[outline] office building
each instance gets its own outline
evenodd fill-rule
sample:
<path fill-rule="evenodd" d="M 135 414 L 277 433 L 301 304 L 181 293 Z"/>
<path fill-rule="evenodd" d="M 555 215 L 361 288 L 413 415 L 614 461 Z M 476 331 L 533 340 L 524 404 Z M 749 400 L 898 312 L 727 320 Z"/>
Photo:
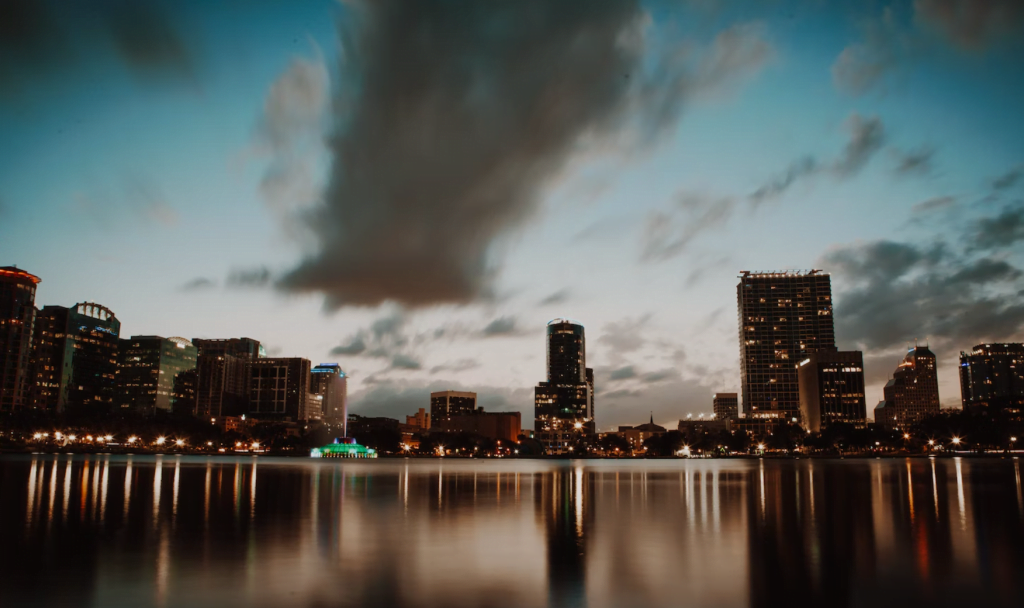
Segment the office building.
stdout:
<path fill-rule="evenodd" d="M 157 336 L 133 336 L 129 339 L 120 340 L 118 358 L 116 404 L 123 408 L 131 408 L 148 415 L 178 411 L 187 406 L 189 386 L 194 390 L 192 379 L 179 379 L 178 374 L 196 369 L 197 349 L 189 340 L 179 337 L 164 338 Z"/>
<path fill-rule="evenodd" d="M 937 375 L 936 356 L 925 346 L 914 346 L 907 354 L 883 389 L 884 399 L 875 407 L 875 422 L 891 428 L 904 429 L 922 419 L 939 413 L 940 409 Z"/>
<path fill-rule="evenodd" d="M 116 388 L 120 323 L 111 310 L 99 304 L 87 302 L 77 304 L 71 308 L 60 306 L 47 306 L 37 313 L 34 333 L 32 369 L 34 407 L 56 412 L 85 408 L 95 411 L 108 411 L 113 407 Z"/>
<path fill-rule="evenodd" d="M 249 338 L 213 339 L 203 339 L 197 338 L 192 340 L 198 351 L 196 398 L 196 415 L 202 418 L 236 417 L 248 412 L 251 378 L 251 361 L 261 356 L 263 349 L 259 341 Z"/>
<path fill-rule="evenodd" d="M 652 437 L 662 435 L 668 432 L 666 428 L 654 423 L 652 414 L 649 422 L 636 426 L 619 426 L 616 434 L 625 439 L 633 450 L 642 450 L 645 442 Z"/>
<path fill-rule="evenodd" d="M 738 417 L 738 393 L 716 393 L 713 397 L 713 412 L 716 419 L 723 420 L 729 420 Z"/>
<path fill-rule="evenodd" d="M 866 425 L 865 385 L 863 367 L 863 354 L 859 351 L 820 350 L 810 354 L 797 365 L 802 429 L 817 433 L 834 423 L 847 423 L 859 426 Z"/>
<path fill-rule="evenodd" d="M 35 303 L 36 286 L 41 281 L 38 277 L 12 266 L 0 267 L 0 411 L 9 411 L 31 406 L 31 384 L 30 367 L 33 339 L 33 330 L 36 312 Z"/>
<path fill-rule="evenodd" d="M 309 399 L 310 375 L 311 365 L 309 359 L 297 358 L 258 358 L 251 362 L 252 373 L 249 411 L 250 417 L 262 420 L 297 421 L 309 419 L 317 413 L 310 410 L 314 405 Z"/>
<path fill-rule="evenodd" d="M 454 415 L 437 425 L 435 429 L 448 432 L 472 433 L 495 440 L 516 441 L 519 435 L 521 427 L 521 414 L 517 412 L 485 412 L 482 407 L 473 412 Z"/>
<path fill-rule="evenodd" d="M 1001 412 L 1019 417 L 1024 409 L 1024 344 L 1016 343 L 1001 343 L 999 344 L 979 344 L 970 351 L 960 353 L 960 375 L 963 409 L 979 412 Z"/>
<path fill-rule="evenodd" d="M 321 363 L 311 369 L 310 392 L 318 396 L 321 402 L 321 418 L 330 425 L 339 425 L 341 432 L 341 436 L 346 436 L 347 414 L 347 376 L 337 363 Z"/>
<path fill-rule="evenodd" d="M 430 396 L 430 415 L 431 425 L 436 427 L 449 420 L 452 416 L 470 414 L 476 410 L 477 393 L 473 392 L 448 391 L 432 392 Z"/>
<path fill-rule="evenodd" d="M 830 276 L 818 270 L 805 271 L 761 272 L 741 271 L 737 292 L 743 412 L 747 419 L 757 418 L 793 422 L 799 419 L 799 390 L 796 364 L 815 351 L 835 348 Z"/>
<path fill-rule="evenodd" d="M 535 437 L 551 451 L 562 451 L 577 440 L 582 435 L 591 435 L 595 433 L 593 389 L 593 371 L 587 372 L 585 332 L 582 324 L 566 319 L 558 318 L 547 323 L 547 381 L 538 383 L 535 389 Z"/>
<path fill-rule="evenodd" d="M 431 414 L 423 408 L 419 408 L 416 414 L 411 416 L 407 416 L 406 424 L 417 428 L 421 430 L 429 430 L 431 427 Z"/>

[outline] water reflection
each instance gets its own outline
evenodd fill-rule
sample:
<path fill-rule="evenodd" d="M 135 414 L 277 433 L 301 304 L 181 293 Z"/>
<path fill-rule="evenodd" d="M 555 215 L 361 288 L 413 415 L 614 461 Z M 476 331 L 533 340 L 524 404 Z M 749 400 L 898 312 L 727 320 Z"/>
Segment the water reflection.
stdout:
<path fill-rule="evenodd" d="M 1024 593 L 1024 501 L 1019 460 L 942 459 L 822 461 L 643 461 L 639 462 L 445 461 L 310 462 L 301 460 L 37 455 L 0 460 L 0 605 L 185 606 L 589 606 L 1015 606 Z"/>

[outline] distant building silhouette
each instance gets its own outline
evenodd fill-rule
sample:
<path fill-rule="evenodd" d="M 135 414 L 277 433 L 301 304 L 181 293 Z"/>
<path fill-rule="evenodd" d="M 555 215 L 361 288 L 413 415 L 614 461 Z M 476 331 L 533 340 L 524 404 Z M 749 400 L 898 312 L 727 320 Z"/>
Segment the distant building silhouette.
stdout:
<path fill-rule="evenodd" d="M 892 428 L 903 429 L 922 419 L 939 413 L 940 406 L 937 377 L 936 356 L 925 346 L 914 346 L 907 354 L 883 389 L 884 399 L 875 408 L 875 422 Z"/>
<path fill-rule="evenodd" d="M 438 427 L 453 416 L 473 413 L 476 409 L 477 394 L 473 392 L 466 392 L 449 390 L 445 391 L 432 392 L 430 396 L 430 423 L 432 427 Z"/>
<path fill-rule="evenodd" d="M 978 344 L 970 352 L 960 352 L 960 375 L 963 410 L 986 411 L 1001 411 L 1018 417 L 1024 410 L 1024 343 L 998 343 L 996 344 Z"/>
<path fill-rule="evenodd" d="M 191 340 L 198 350 L 196 401 L 196 415 L 202 418 L 218 418 L 224 416 L 240 416 L 248 411 L 249 400 L 251 389 L 251 362 L 261 355 L 262 347 L 259 341 L 249 338 L 213 339 L 197 339 Z"/>
<path fill-rule="evenodd" d="M 12 266 L 0 267 L 0 411 L 8 411 L 30 406 L 31 394 L 30 362 L 32 354 L 33 330 L 36 312 L 35 303 L 36 286 L 41 280 L 36 276 Z"/>
<path fill-rule="evenodd" d="M 189 385 L 178 380 L 178 373 L 196 369 L 197 349 L 188 339 L 178 337 L 166 338 L 158 336 L 133 336 L 129 339 L 120 339 L 118 354 L 117 387 L 116 403 L 121 407 L 134 409 L 149 416 L 158 412 L 171 413 L 181 401 L 187 400 L 188 395 L 181 392 Z"/>
<path fill-rule="evenodd" d="M 416 414 L 406 417 L 406 423 L 408 426 L 412 426 L 422 430 L 429 430 L 431 427 L 431 414 L 423 408 L 419 408 Z"/>
<path fill-rule="evenodd" d="M 347 416 L 347 376 L 338 363 L 321 363 L 311 369 L 310 378 L 310 392 L 319 399 L 323 420 L 332 425 L 340 425 L 342 436 L 346 436 Z"/>
<path fill-rule="evenodd" d="M 442 431 L 472 433 L 496 440 L 516 441 L 520 433 L 521 425 L 521 412 L 485 412 L 482 407 L 473 412 L 454 415 L 434 426 L 433 429 Z"/>
<path fill-rule="evenodd" d="M 567 447 L 581 434 L 594 434 L 593 371 L 586 367 L 585 331 L 581 324 L 560 318 L 547 323 L 547 381 L 539 383 L 535 389 L 535 437 L 550 450 L 559 451 Z"/>
<path fill-rule="evenodd" d="M 811 354 L 797 365 L 801 416 L 801 426 L 805 429 L 816 433 L 834 423 L 848 423 L 863 427 L 866 423 L 865 385 L 863 367 L 863 354 L 859 351 L 821 350 Z"/>
<path fill-rule="evenodd" d="M 319 402 L 310 400 L 310 377 L 311 363 L 307 358 L 259 358 L 251 361 L 252 375 L 249 409 L 250 417 L 261 420 L 269 420 L 293 422 L 319 418 L 322 413 L 314 411 Z"/>
<path fill-rule="evenodd" d="M 748 418 L 777 419 L 795 422 L 799 419 L 799 391 L 796 364 L 816 350 L 835 348 L 830 276 L 818 270 L 774 272 L 741 272 L 737 293 L 743 410 Z"/>
<path fill-rule="evenodd" d="M 34 334 L 32 369 L 34 407 L 62 413 L 67 409 L 89 408 L 94 411 L 108 412 L 114 403 L 118 357 L 120 323 L 113 312 L 99 304 L 87 302 L 77 304 L 71 308 L 60 306 L 46 306 L 37 315 Z"/>
<path fill-rule="evenodd" d="M 713 412 L 716 419 L 723 420 L 728 420 L 738 417 L 738 393 L 716 393 L 713 397 Z"/>

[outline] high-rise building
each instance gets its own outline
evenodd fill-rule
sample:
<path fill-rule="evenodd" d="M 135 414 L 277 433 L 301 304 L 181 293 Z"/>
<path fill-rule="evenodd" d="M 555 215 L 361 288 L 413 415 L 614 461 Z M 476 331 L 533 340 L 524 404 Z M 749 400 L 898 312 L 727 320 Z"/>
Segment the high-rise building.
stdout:
<path fill-rule="evenodd" d="M 547 323 L 547 381 L 538 383 L 535 389 L 535 437 L 549 449 L 557 451 L 567 447 L 581 435 L 589 435 L 595 432 L 593 390 L 593 372 L 588 373 L 585 354 L 585 333 L 583 324 L 560 318 Z"/>
<path fill-rule="evenodd" d="M 904 429 L 922 419 L 939 413 L 940 409 L 937 375 L 936 356 L 925 346 L 914 346 L 907 354 L 883 389 L 884 399 L 875 408 L 875 423 L 898 429 Z"/>
<path fill-rule="evenodd" d="M 310 360 L 301 358 L 258 358 L 251 362 L 252 373 L 249 409 L 250 416 L 262 420 L 297 421 L 310 419 L 315 412 L 310 411 L 311 403 L 308 397 L 310 384 Z"/>
<path fill-rule="evenodd" d="M 820 350 L 811 354 L 797 365 L 801 416 L 801 427 L 816 433 L 834 423 L 848 423 L 863 427 L 866 423 L 866 411 L 863 354 L 859 351 Z"/>
<path fill-rule="evenodd" d="M 73 409 L 87 408 L 96 411 L 108 411 L 113 407 L 115 395 L 120 324 L 112 310 L 95 303 L 88 302 L 77 304 L 71 308 L 60 306 L 47 306 L 37 313 L 34 335 L 32 368 L 34 381 L 33 400 L 35 407 L 57 412 Z"/>
<path fill-rule="evenodd" d="M 742 271 L 737 288 L 738 313 L 743 410 L 747 417 L 783 421 L 799 421 L 799 390 L 796 364 L 815 351 L 835 348 L 830 276 L 819 270 L 806 271 L 760 272 Z"/>
<path fill-rule="evenodd" d="M 998 344 L 978 344 L 970 352 L 960 352 L 960 375 L 962 395 L 963 410 L 986 411 L 999 411 L 1017 416 L 1024 412 L 1024 344 L 1016 343 L 1002 343 Z"/>
<path fill-rule="evenodd" d="M 196 369 L 197 349 L 189 340 L 179 337 L 164 338 L 159 336 L 133 336 L 129 339 L 120 340 L 118 356 L 117 383 L 117 404 L 124 408 L 132 408 L 149 416 L 159 412 L 170 413 L 181 409 L 188 398 L 188 386 L 195 387 L 191 380 L 179 379 L 178 374 Z"/>
<path fill-rule="evenodd" d="M 432 392 L 430 396 L 430 414 L 431 426 L 438 427 L 453 416 L 473 413 L 476 409 L 477 394 L 473 392 L 447 391 Z"/>
<path fill-rule="evenodd" d="M 32 351 L 34 319 L 36 314 L 35 301 L 36 286 L 41 281 L 38 277 L 12 266 L 0 267 L 0 412 L 30 406 L 31 396 L 30 364 Z"/>
<path fill-rule="evenodd" d="M 347 415 L 347 376 L 337 363 L 321 363 L 311 369 L 310 391 L 320 398 L 323 420 L 330 425 L 339 425 L 341 429 L 341 435 L 346 437 Z"/>
<path fill-rule="evenodd" d="M 410 416 L 406 416 L 406 425 L 419 428 L 423 430 L 429 430 L 431 427 L 431 414 L 423 408 L 419 408 L 416 414 Z"/>
<path fill-rule="evenodd" d="M 729 420 L 738 417 L 738 393 L 716 393 L 713 397 L 713 412 L 717 420 Z"/>
<path fill-rule="evenodd" d="M 585 371 L 586 375 L 586 380 L 589 391 L 589 415 L 592 419 L 596 418 L 595 401 L 595 393 L 594 370 L 588 367 Z"/>
<path fill-rule="evenodd" d="M 251 375 L 251 361 L 259 357 L 262 350 L 260 342 L 250 338 L 233 338 L 231 339 L 193 339 L 192 343 L 196 346 L 198 354 L 197 367 L 196 415 L 205 418 L 218 418 L 224 416 L 238 416 L 247 412 L 250 393 Z"/>

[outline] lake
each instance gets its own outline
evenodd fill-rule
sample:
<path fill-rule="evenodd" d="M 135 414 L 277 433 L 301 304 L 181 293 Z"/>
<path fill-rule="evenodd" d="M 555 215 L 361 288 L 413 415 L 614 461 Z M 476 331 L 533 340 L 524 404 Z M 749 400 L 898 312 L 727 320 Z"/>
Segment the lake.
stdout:
<path fill-rule="evenodd" d="M 0 606 L 209 607 L 217 606 L 572 607 L 749 606 L 1020 606 L 1024 595 L 1024 500 L 1019 459 L 685 460 L 318 460 L 254 457 L 125 456 L 40 454 L 0 456 Z"/>

